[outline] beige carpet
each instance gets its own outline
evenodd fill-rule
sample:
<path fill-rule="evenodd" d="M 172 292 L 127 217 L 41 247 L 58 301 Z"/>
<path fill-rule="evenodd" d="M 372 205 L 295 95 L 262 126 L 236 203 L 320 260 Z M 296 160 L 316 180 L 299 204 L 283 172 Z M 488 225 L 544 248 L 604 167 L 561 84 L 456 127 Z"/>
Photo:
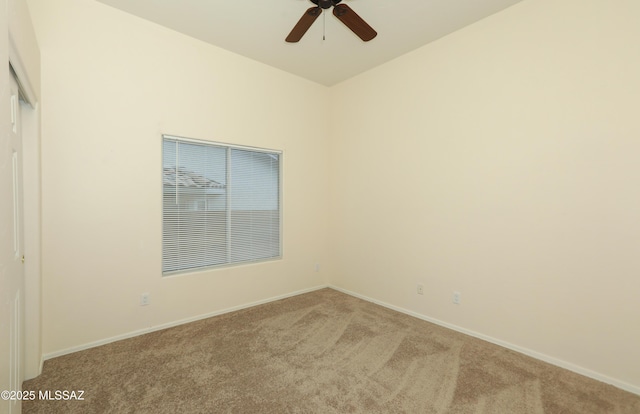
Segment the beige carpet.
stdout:
<path fill-rule="evenodd" d="M 42 376 L 24 383 L 24 390 L 84 390 L 85 401 L 24 401 L 23 413 L 347 413 L 600 414 L 640 414 L 640 397 L 516 353 L 329 289 L 318 291 L 118 342 L 46 361 Z"/>

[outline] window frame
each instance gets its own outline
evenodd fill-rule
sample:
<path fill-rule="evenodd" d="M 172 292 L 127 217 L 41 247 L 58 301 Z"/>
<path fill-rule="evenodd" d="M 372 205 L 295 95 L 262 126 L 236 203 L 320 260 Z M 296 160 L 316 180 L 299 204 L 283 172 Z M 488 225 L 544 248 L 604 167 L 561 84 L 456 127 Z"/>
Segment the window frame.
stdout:
<path fill-rule="evenodd" d="M 162 134 L 161 137 L 160 187 L 161 207 L 161 271 L 162 277 L 166 277 L 233 267 L 257 264 L 283 260 L 283 169 L 284 163 L 283 158 L 283 151 L 279 150 L 234 144 L 224 142 L 199 139 L 192 138 L 168 134 Z M 229 261 L 219 264 L 185 268 L 173 270 L 165 271 L 164 266 L 165 257 L 164 253 L 165 249 L 165 239 L 164 234 L 165 220 L 164 167 L 165 169 L 164 158 L 165 144 L 166 140 L 180 143 L 210 146 L 225 148 L 227 151 L 227 158 L 233 149 L 265 154 L 277 155 L 278 165 L 278 179 L 277 183 L 278 193 L 278 255 L 259 259 L 239 261 L 235 262 Z M 230 206 L 227 205 L 225 211 L 231 211 Z"/>

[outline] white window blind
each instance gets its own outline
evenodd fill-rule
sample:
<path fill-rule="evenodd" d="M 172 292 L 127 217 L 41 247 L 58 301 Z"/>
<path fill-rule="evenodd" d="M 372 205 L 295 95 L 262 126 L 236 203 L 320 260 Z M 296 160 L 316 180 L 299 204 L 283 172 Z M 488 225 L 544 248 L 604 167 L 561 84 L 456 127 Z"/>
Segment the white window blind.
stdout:
<path fill-rule="evenodd" d="M 282 156 L 279 152 L 250 148 L 208 143 L 167 136 L 163 136 L 163 274 L 167 274 L 216 266 L 273 259 L 281 256 L 280 161 Z"/>

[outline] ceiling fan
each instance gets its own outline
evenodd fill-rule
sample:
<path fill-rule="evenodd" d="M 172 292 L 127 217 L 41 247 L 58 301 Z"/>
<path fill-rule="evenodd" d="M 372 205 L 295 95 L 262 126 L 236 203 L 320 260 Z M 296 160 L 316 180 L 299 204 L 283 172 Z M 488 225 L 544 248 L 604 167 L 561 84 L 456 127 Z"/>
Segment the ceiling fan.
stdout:
<path fill-rule="evenodd" d="M 286 38 L 286 42 L 294 43 L 299 41 L 322 12 L 322 11 L 333 7 L 333 14 L 352 31 L 365 42 L 373 39 L 378 33 L 349 7 L 345 4 L 339 4 L 343 0 L 309 0 L 317 6 L 309 8 L 303 15 Z"/>

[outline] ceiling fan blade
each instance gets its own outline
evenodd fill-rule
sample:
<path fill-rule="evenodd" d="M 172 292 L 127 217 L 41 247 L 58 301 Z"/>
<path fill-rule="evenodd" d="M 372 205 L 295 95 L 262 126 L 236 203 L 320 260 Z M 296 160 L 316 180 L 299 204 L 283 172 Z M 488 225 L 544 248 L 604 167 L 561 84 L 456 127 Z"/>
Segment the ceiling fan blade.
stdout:
<path fill-rule="evenodd" d="M 307 9 L 285 40 L 288 42 L 298 42 L 303 36 L 318 17 L 322 13 L 322 9 L 319 7 L 312 7 Z"/>
<path fill-rule="evenodd" d="M 377 36 L 377 32 L 358 15 L 346 4 L 338 4 L 334 6 L 333 13 L 336 17 L 365 42 L 371 40 Z"/>

